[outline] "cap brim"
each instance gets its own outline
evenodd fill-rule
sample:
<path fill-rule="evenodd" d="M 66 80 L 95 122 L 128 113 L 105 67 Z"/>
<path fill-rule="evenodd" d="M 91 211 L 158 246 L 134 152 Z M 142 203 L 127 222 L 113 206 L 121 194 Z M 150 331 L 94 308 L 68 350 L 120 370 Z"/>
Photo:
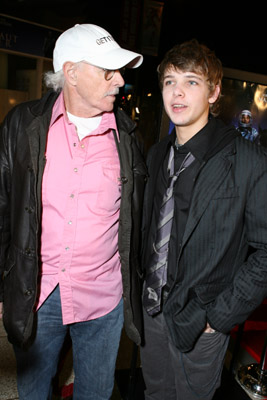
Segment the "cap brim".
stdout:
<path fill-rule="evenodd" d="M 121 67 L 133 68 L 137 68 L 142 64 L 143 60 L 143 55 L 121 48 L 117 48 L 109 52 L 104 55 L 94 56 L 92 59 L 88 58 L 84 60 L 94 65 L 99 67 L 113 70 L 123 68 Z"/>

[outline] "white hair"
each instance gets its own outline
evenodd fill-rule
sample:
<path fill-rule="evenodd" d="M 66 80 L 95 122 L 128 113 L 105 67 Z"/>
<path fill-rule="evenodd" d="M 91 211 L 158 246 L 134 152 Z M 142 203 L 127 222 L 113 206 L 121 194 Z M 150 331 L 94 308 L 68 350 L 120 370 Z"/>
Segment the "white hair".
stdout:
<path fill-rule="evenodd" d="M 65 82 L 65 78 L 64 75 L 63 70 L 61 70 L 55 73 L 51 71 L 45 73 L 44 78 L 45 83 L 48 88 L 52 88 L 53 90 L 57 92 L 62 90 Z"/>

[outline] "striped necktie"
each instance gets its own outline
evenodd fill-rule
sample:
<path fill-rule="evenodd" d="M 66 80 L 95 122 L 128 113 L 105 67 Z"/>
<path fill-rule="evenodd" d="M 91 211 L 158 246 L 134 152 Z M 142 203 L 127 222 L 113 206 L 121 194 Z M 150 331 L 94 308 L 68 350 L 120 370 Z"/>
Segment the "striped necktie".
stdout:
<path fill-rule="evenodd" d="M 143 298 L 143 303 L 146 310 L 149 315 L 153 315 L 159 312 L 161 308 L 162 289 L 165 285 L 167 281 L 168 250 L 174 212 L 174 206 L 173 187 L 180 174 L 195 160 L 194 156 L 189 152 L 185 157 L 178 171 L 174 174 L 174 148 L 171 146 L 168 163 L 169 183 L 160 208 L 158 224 L 156 234 L 156 239 L 153 244 L 153 251 L 150 258 L 148 267 L 146 269 L 146 275 Z"/>

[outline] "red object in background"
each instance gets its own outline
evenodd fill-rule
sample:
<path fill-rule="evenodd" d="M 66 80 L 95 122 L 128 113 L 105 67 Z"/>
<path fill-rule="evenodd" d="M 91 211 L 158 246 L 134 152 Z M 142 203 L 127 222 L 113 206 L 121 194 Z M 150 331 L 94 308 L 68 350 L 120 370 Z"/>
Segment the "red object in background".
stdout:
<path fill-rule="evenodd" d="M 251 314 L 244 324 L 240 344 L 242 348 L 243 348 L 259 363 L 261 358 L 265 337 L 267 329 L 267 299 L 265 299 L 261 305 Z M 239 326 L 236 326 L 231 332 L 231 336 L 236 339 Z"/>

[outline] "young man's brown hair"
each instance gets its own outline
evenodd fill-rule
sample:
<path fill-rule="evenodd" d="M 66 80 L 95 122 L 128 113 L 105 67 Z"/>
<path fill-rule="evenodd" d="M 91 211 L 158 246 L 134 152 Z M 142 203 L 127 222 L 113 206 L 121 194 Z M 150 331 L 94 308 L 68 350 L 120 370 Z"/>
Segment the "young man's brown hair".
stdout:
<path fill-rule="evenodd" d="M 166 53 L 164 58 L 157 69 L 160 88 L 162 91 L 164 76 L 166 71 L 171 68 L 177 69 L 183 72 L 188 71 L 204 75 L 207 79 L 209 85 L 210 93 L 212 94 L 217 86 L 221 87 L 221 83 L 223 75 L 223 70 L 221 62 L 216 56 L 214 52 L 204 45 L 199 43 L 195 38 L 182 44 L 176 45 Z M 210 110 L 211 114 L 216 115 L 216 113 L 220 96 L 219 96 L 215 103 L 210 105 Z"/>

